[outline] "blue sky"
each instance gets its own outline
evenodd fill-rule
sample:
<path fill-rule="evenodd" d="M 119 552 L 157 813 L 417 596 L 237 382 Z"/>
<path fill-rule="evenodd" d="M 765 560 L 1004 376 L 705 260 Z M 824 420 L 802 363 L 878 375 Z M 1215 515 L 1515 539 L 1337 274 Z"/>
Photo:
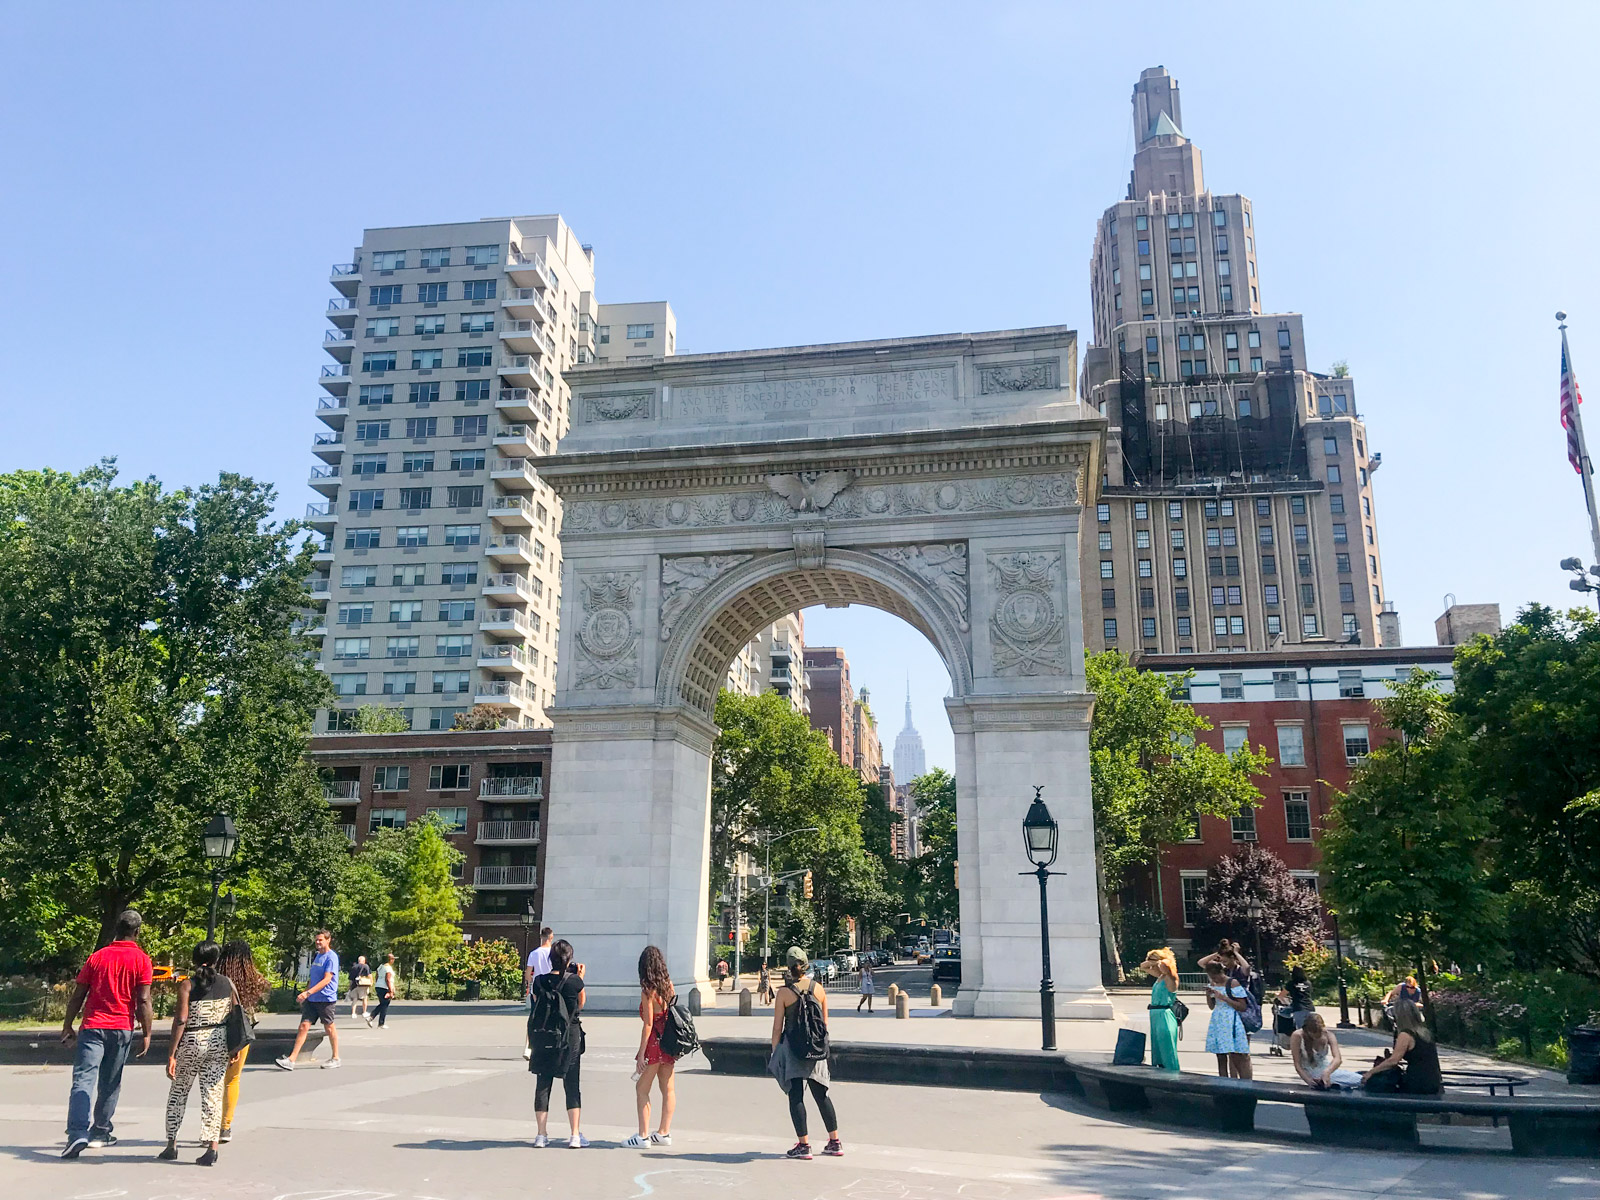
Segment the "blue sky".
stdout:
<path fill-rule="evenodd" d="M 285 514 L 305 504 L 328 264 L 346 259 L 364 227 L 559 210 L 596 250 L 601 300 L 671 299 L 684 352 L 1062 323 L 1089 330 L 1087 264 L 1096 217 L 1123 192 L 1133 144 L 1128 94 L 1142 67 L 1163 63 L 1182 84 L 1186 132 L 1202 147 L 1209 186 L 1254 198 L 1265 305 L 1304 313 L 1312 364 L 1349 360 L 1382 469 L 1375 482 L 1389 591 L 1412 643 L 1428 643 L 1444 595 L 1516 606 L 1572 599 L 1555 561 L 1586 549 L 1586 521 L 1556 420 L 1556 309 L 1565 308 L 1600 442 L 1600 240 L 1579 219 L 1599 191 L 1593 63 L 1597 6 L 1358 5 L 1099 6 L 1058 4 L 549 5 L 6 5 L 0 12 L 0 218 L 11 232 L 0 299 L 11 365 L 0 377 L 0 467 L 79 467 L 114 454 L 126 472 L 179 484 L 233 469 L 278 483 Z M 950 763 L 943 668 L 921 637 L 892 619 L 855 610 L 809 614 L 809 639 L 845 644 L 893 739 L 908 671 L 932 763 Z"/>

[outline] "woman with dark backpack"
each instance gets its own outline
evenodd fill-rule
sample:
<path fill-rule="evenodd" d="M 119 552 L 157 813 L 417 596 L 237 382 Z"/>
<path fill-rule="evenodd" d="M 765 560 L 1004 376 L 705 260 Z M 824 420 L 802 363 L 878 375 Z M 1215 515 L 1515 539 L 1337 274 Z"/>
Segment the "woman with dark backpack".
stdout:
<path fill-rule="evenodd" d="M 804 1096 L 808 1087 L 830 1138 L 821 1153 L 830 1156 L 843 1156 L 836 1115 L 828 1090 L 831 1080 L 828 1067 L 827 996 L 823 986 L 808 978 L 809 961 L 805 951 L 796 946 L 787 950 L 784 983 L 775 996 L 769 1071 L 788 1095 L 791 1118 L 798 1141 L 786 1154 L 787 1159 L 811 1160 Z"/>
<path fill-rule="evenodd" d="M 672 1145 L 670 1127 L 675 1108 L 675 1057 L 666 1052 L 661 1042 L 676 995 L 662 951 L 651 944 L 641 954 L 637 965 L 641 992 L 639 1011 L 642 1027 L 635 1074 L 638 1132 L 624 1142 L 625 1147 L 639 1149 L 653 1145 Z M 661 1097 L 661 1121 L 657 1131 L 650 1131 L 650 1090 L 653 1083 L 658 1086 Z"/>
<path fill-rule="evenodd" d="M 536 1075 L 535 1113 L 537 1125 L 535 1148 L 548 1146 L 547 1127 L 549 1103 L 555 1077 L 561 1076 L 570 1128 L 569 1148 L 585 1148 L 588 1144 L 579 1129 L 581 1111 L 580 1066 L 584 1046 L 583 1031 L 579 1015 L 585 1003 L 584 964 L 572 962 L 573 950 L 569 942 L 560 939 L 549 948 L 551 972 L 535 977 L 532 988 L 532 1003 L 528 1026 L 529 1070 Z"/>

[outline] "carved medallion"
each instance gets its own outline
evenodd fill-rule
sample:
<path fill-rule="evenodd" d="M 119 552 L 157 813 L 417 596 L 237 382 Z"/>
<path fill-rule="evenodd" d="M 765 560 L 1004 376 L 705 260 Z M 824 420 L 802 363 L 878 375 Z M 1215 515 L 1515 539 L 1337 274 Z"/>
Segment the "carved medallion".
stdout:
<path fill-rule="evenodd" d="M 632 612 L 639 585 L 635 575 L 623 572 L 607 572 L 582 579 L 584 616 L 576 637 L 579 651 L 575 686 L 602 688 L 636 684 L 638 677 L 638 633 Z"/>
<path fill-rule="evenodd" d="M 991 651 L 996 675 L 1064 674 L 1063 621 L 1057 598 L 1060 554 L 1046 551 L 1021 551 L 989 558 L 988 563 L 995 576 L 996 600 L 989 623 Z"/>

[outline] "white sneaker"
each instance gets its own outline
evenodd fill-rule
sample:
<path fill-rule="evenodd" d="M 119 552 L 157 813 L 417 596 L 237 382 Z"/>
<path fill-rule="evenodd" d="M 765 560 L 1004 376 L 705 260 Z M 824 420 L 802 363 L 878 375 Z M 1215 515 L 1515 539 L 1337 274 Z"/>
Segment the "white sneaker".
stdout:
<path fill-rule="evenodd" d="M 672 1146 L 672 1135 L 653 1131 L 650 1135 L 650 1142 L 655 1145 L 668 1146 Z"/>
<path fill-rule="evenodd" d="M 322 1069 L 338 1069 L 341 1065 L 341 1060 L 337 1056 L 322 1063 Z"/>
<path fill-rule="evenodd" d="M 533 1143 L 534 1148 L 545 1148 L 548 1144 L 548 1139 L 546 1135 L 542 1134 L 537 1134 Z"/>
<path fill-rule="evenodd" d="M 649 1147 L 651 1140 L 648 1135 L 642 1135 L 636 1134 L 629 1137 L 623 1144 L 626 1148 L 640 1149 Z"/>
<path fill-rule="evenodd" d="M 531 1060 L 531 1049 L 525 1046 L 521 1052 L 521 1057 L 525 1060 Z"/>
<path fill-rule="evenodd" d="M 567 1142 L 568 1148 L 577 1149 L 586 1148 L 590 1145 L 588 1139 L 580 1133 L 572 1136 Z"/>
<path fill-rule="evenodd" d="M 295 1069 L 295 1062 L 285 1055 L 278 1057 L 275 1061 L 275 1065 L 279 1068 L 287 1071 L 291 1071 Z"/>

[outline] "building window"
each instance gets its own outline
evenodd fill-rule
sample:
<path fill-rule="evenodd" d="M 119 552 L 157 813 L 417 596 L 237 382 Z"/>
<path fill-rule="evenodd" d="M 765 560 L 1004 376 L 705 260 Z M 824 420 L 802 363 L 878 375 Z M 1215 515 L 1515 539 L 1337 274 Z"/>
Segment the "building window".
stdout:
<path fill-rule="evenodd" d="M 1097 520 L 1101 523 L 1108 523 L 1110 519 L 1110 506 L 1106 503 L 1099 503 L 1097 506 Z"/>
<path fill-rule="evenodd" d="M 427 487 L 420 488 L 405 488 L 399 489 L 399 504 L 400 508 L 411 511 L 416 511 L 431 508 L 431 488 Z"/>
<path fill-rule="evenodd" d="M 1250 371 L 1260 373 L 1263 368 L 1263 359 L 1258 356 L 1250 356 Z"/>
<path fill-rule="evenodd" d="M 406 423 L 406 437 L 410 439 L 425 439 L 436 435 L 438 417 L 427 417 L 425 418 L 407 418 Z"/>
<path fill-rule="evenodd" d="M 1339 697 L 1344 698 L 1363 698 L 1365 694 L 1363 676 L 1360 668 L 1338 669 Z"/>
<path fill-rule="evenodd" d="M 460 450 L 451 452 L 450 471 L 480 471 L 484 468 L 486 460 L 485 451 L 480 449 L 464 451 Z"/>
<path fill-rule="evenodd" d="M 375 833 L 383 829 L 404 828 L 407 822 L 406 810 L 402 808 L 372 808 L 369 814 L 369 833 Z"/>
<path fill-rule="evenodd" d="M 1312 568 L 1311 557 L 1308 555 L 1299 555 L 1297 558 L 1297 570 L 1299 575 L 1303 577 L 1310 577 L 1312 574 Z"/>
<path fill-rule="evenodd" d="M 428 790 L 462 790 L 470 787 L 471 764 L 435 764 L 430 767 Z"/>
<path fill-rule="evenodd" d="M 1291 335 L 1289 329 L 1279 329 L 1277 332 L 1278 348 L 1283 349 L 1290 349 L 1292 344 Z M 1254 273 L 1252 268 L 1252 274 Z"/>
<path fill-rule="evenodd" d="M 1221 543 L 1221 530 L 1218 528 L 1206 528 L 1205 534 L 1207 547 L 1220 547 Z"/>
<path fill-rule="evenodd" d="M 1115 589 L 1111 588 L 1103 588 L 1101 592 L 1103 608 L 1115 608 L 1116 603 L 1115 598 Z"/>
<path fill-rule="evenodd" d="M 427 526 L 403 526 L 395 528 L 397 546 L 404 548 L 424 547 L 428 545 L 429 533 Z"/>
<path fill-rule="evenodd" d="M 1339 585 L 1339 598 L 1341 603 L 1346 604 L 1354 604 L 1354 585 L 1350 582 L 1341 582 Z"/>
<path fill-rule="evenodd" d="M 1148 239 L 1137 239 L 1137 252 L 1139 256 L 1148 256 L 1150 252 L 1150 243 Z"/>
<path fill-rule="evenodd" d="M 375 306 L 386 306 L 401 303 L 401 297 L 402 289 L 400 285 L 383 285 L 371 287 L 369 291 L 369 304 Z"/>
<path fill-rule="evenodd" d="M 1264 604 L 1270 607 L 1276 607 L 1279 603 L 1279 590 L 1276 584 L 1268 584 L 1264 586 L 1263 593 Z"/>
<path fill-rule="evenodd" d="M 1340 469 L 1338 464 L 1330 463 L 1327 466 L 1327 481 L 1331 484 L 1338 484 L 1342 482 Z"/>
<path fill-rule="evenodd" d="M 1225 591 L 1224 586 L 1213 586 L 1210 591 L 1211 605 L 1214 607 L 1222 607 L 1225 602 Z"/>
<path fill-rule="evenodd" d="M 1300 591 L 1300 600 L 1302 607 L 1309 608 L 1314 607 L 1316 602 L 1315 589 L 1315 584 L 1301 584 Z"/>
<path fill-rule="evenodd" d="M 478 380 L 465 380 L 456 382 L 455 399 L 459 401 L 473 402 L 489 400 L 490 394 L 490 381 L 485 379 Z"/>
<path fill-rule="evenodd" d="M 432 451 L 408 451 L 403 454 L 401 472 L 409 474 L 418 474 L 430 472 L 434 469 L 434 455 Z"/>
<path fill-rule="evenodd" d="M 1226 637 L 1228 632 L 1228 620 L 1226 616 L 1218 616 L 1213 618 L 1213 632 L 1215 636 L 1222 637 Z"/>
<path fill-rule="evenodd" d="M 412 350 L 411 369 L 416 370 L 429 370 L 443 367 L 443 349 L 438 349 Z"/>
<path fill-rule="evenodd" d="M 1186 557 L 1177 557 L 1173 559 L 1173 574 L 1175 578 L 1185 578 L 1187 573 Z"/>
<path fill-rule="evenodd" d="M 375 529 L 359 529 L 353 528 L 346 531 L 345 549 L 366 549 L 379 548 L 381 544 L 381 530 Z"/>
<path fill-rule="evenodd" d="M 1139 529 L 1135 531 L 1135 549 L 1146 549 L 1150 548 L 1151 542 L 1151 535 L 1149 529 Z"/>
<path fill-rule="evenodd" d="M 437 620 L 453 624 L 457 624 L 475 619 L 475 600 L 452 600 L 440 602 Z"/>
<path fill-rule="evenodd" d="M 348 697 L 366 694 L 367 674 L 353 674 L 335 673 L 330 676 L 335 694 L 340 697 Z"/>
<path fill-rule="evenodd" d="M 370 602 L 364 603 L 350 603 L 340 604 L 338 608 L 338 624 L 355 625 L 372 623 L 374 614 L 374 604 Z"/>
<path fill-rule="evenodd" d="M 1243 673 L 1222 673 L 1219 677 L 1221 700 L 1242 700 L 1244 696 Z"/>
<path fill-rule="evenodd" d="M 345 566 L 341 570 L 341 587 L 357 588 L 377 585 L 377 569 L 376 565 Z"/>
<path fill-rule="evenodd" d="M 1153 574 L 1153 566 L 1152 559 L 1142 558 L 1137 561 L 1137 570 L 1139 578 L 1151 578 Z"/>
<path fill-rule="evenodd" d="M 1275 614 L 1271 614 L 1266 617 L 1266 629 L 1268 634 L 1274 636 L 1281 634 L 1282 630 L 1281 617 Z"/>
<path fill-rule="evenodd" d="M 1174 599 L 1175 607 L 1180 610 L 1187 610 L 1189 607 L 1189 591 L 1187 587 L 1179 587 L 1174 589 Z"/>
<path fill-rule="evenodd" d="M 1345 754 L 1348 765 L 1358 765 L 1370 752 L 1370 739 L 1369 726 L 1365 723 L 1347 724 L 1342 727 Z"/>
<path fill-rule="evenodd" d="M 352 709 L 328 709 L 326 728 L 327 732 L 355 732 L 356 711 Z"/>
<path fill-rule="evenodd" d="M 452 427 L 454 436 L 465 437 L 484 436 L 487 432 L 487 415 L 466 415 L 453 418 Z"/>
<path fill-rule="evenodd" d="M 1156 620 L 1152 617 L 1146 617 L 1141 619 L 1142 631 L 1142 636 L 1147 639 L 1152 639 L 1156 637 Z"/>
<path fill-rule="evenodd" d="M 1174 528 L 1169 530 L 1171 549 L 1181 550 L 1185 548 L 1185 531 L 1181 528 Z"/>
<path fill-rule="evenodd" d="M 1110 641 L 1117 639 L 1117 620 L 1114 618 L 1103 618 L 1103 636 L 1105 640 Z"/>
<path fill-rule="evenodd" d="M 1236 842 L 1253 842 L 1257 840 L 1255 809 L 1247 807 L 1231 818 L 1231 828 L 1232 840 Z"/>
<path fill-rule="evenodd" d="M 1342 635 L 1349 640 L 1354 640 L 1359 634 L 1359 623 L 1357 615 L 1353 613 L 1344 613 L 1341 618 L 1342 628 Z"/>
<path fill-rule="evenodd" d="M 1183 919 L 1185 927 L 1193 927 L 1199 924 L 1202 918 L 1204 909 L 1204 892 L 1207 875 L 1203 872 L 1186 872 L 1180 876 L 1183 910 Z"/>
<path fill-rule="evenodd" d="M 334 643 L 334 658 L 339 659 L 364 659 L 370 656 L 371 638 L 337 638 Z"/>
<path fill-rule="evenodd" d="M 419 303 L 428 304 L 437 304 L 447 300 L 449 286 L 448 282 L 419 283 L 417 299 Z"/>
<path fill-rule="evenodd" d="M 390 421 L 365 421 L 357 422 L 355 429 L 355 441 L 367 441 L 386 440 L 390 435 Z"/>
<path fill-rule="evenodd" d="M 1297 699 L 1299 694 L 1297 673 L 1293 671 L 1273 671 L 1274 699 Z"/>
<path fill-rule="evenodd" d="M 465 368 L 486 367 L 492 364 L 493 350 L 488 347 L 467 347 L 458 349 L 457 368 Z"/>
<path fill-rule="evenodd" d="M 369 338 L 385 338 L 399 335 L 399 318 L 375 318 L 367 321 L 365 336 Z"/>
<path fill-rule="evenodd" d="M 1099 534 L 1099 550 L 1108 552 L 1113 549 L 1112 534 L 1108 531 L 1101 531 Z"/>
<path fill-rule="evenodd" d="M 1229 585 L 1227 588 L 1227 603 L 1230 605 L 1237 605 L 1242 603 L 1242 591 L 1240 586 L 1236 585 Z"/>
<path fill-rule="evenodd" d="M 1236 751 L 1248 745 L 1248 725 L 1225 725 L 1222 729 L 1223 754 L 1231 755 Z"/>
<path fill-rule="evenodd" d="M 477 582 L 478 572 L 478 566 L 476 562 L 443 563 L 441 571 L 441 584 L 450 585 L 465 585 Z"/>
<path fill-rule="evenodd" d="M 391 601 L 389 608 L 389 620 L 394 623 L 407 623 L 422 619 L 423 601 Z"/>
<path fill-rule="evenodd" d="M 1309 794 L 1303 791 L 1284 792 L 1284 802 L 1286 833 L 1288 841 L 1310 841 L 1312 836 L 1310 813 Z"/>
<path fill-rule="evenodd" d="M 481 537 L 481 527 L 477 525 L 445 525 L 444 530 L 444 541 L 446 545 L 459 549 L 479 545 Z"/>
<path fill-rule="evenodd" d="M 1309 530 L 1307 525 L 1301 524 L 1295 524 L 1293 527 L 1293 538 L 1295 543 L 1302 545 L 1309 543 Z"/>
<path fill-rule="evenodd" d="M 1231 634 L 1238 636 L 1243 635 L 1245 631 L 1244 618 L 1241 616 L 1233 616 L 1229 618 L 1229 626 Z"/>
<path fill-rule="evenodd" d="M 383 678 L 383 690 L 385 695 L 406 694 L 415 694 L 417 684 L 415 672 L 385 672 Z"/>
<path fill-rule="evenodd" d="M 1277 725 L 1278 757 L 1279 764 L 1283 766 L 1305 766 L 1303 728 L 1300 724 Z"/>
<path fill-rule="evenodd" d="M 1315 614 L 1306 614 L 1302 616 L 1302 631 L 1304 636 L 1311 637 L 1318 636 L 1318 621 Z"/>
<path fill-rule="evenodd" d="M 1114 578 L 1114 564 L 1112 560 L 1100 560 L 1100 577 L 1103 579 L 1110 579 Z"/>
<path fill-rule="evenodd" d="M 463 299 L 467 301 L 479 301 L 492 299 L 496 298 L 496 280 L 470 280 L 463 283 Z"/>
<path fill-rule="evenodd" d="M 490 313 L 482 312 L 461 313 L 459 331 L 463 333 L 474 333 L 493 332 L 495 328 L 495 317 Z"/>
<path fill-rule="evenodd" d="M 500 261 L 500 248 L 498 244 L 491 245 L 478 245 L 466 247 L 466 256 L 465 260 L 467 265 L 497 265 Z"/>
<path fill-rule="evenodd" d="M 434 671 L 432 678 L 432 691 L 437 694 L 465 694 L 470 688 L 470 671 Z"/>
<path fill-rule="evenodd" d="M 483 502 L 483 487 L 478 485 L 447 488 L 447 507 L 458 509 L 481 507 Z"/>
<path fill-rule="evenodd" d="M 1155 608 L 1155 592 L 1153 588 L 1141 588 L 1139 592 L 1139 603 L 1141 608 Z"/>
<path fill-rule="evenodd" d="M 1274 531 L 1272 525 L 1263 525 L 1258 527 L 1258 541 L 1260 545 L 1269 546 L 1274 544 Z"/>
<path fill-rule="evenodd" d="M 405 765 L 386 765 L 376 767 L 374 771 L 374 792 L 396 792 L 409 790 L 409 767 Z"/>
<path fill-rule="evenodd" d="M 1221 528 L 1222 545 L 1225 547 L 1233 547 L 1237 546 L 1237 527 L 1231 526 Z"/>
<path fill-rule="evenodd" d="M 419 647 L 420 639 L 416 636 L 391 636 L 386 639 L 386 657 L 390 659 L 402 659 L 418 657 L 420 651 Z"/>
<path fill-rule="evenodd" d="M 1192 627 L 1191 618 L 1187 616 L 1181 616 L 1177 618 L 1177 631 L 1180 637 L 1190 637 Z"/>
<path fill-rule="evenodd" d="M 1329 497 L 1329 504 L 1330 512 L 1336 515 L 1342 515 L 1345 511 L 1344 496 L 1339 493 L 1332 493 Z"/>
<path fill-rule="evenodd" d="M 1338 553 L 1336 556 L 1336 568 L 1339 573 L 1350 573 L 1351 569 L 1351 560 L 1348 553 Z"/>
<path fill-rule="evenodd" d="M 358 406 L 379 406 L 393 403 L 394 385 L 361 385 L 358 390 Z"/>

